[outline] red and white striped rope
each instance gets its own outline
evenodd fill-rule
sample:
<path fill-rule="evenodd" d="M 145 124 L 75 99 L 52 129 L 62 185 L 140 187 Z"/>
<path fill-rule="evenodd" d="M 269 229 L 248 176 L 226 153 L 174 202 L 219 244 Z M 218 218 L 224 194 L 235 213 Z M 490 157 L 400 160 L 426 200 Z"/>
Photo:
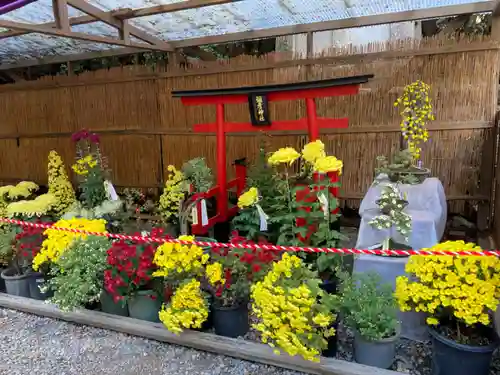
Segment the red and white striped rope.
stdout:
<path fill-rule="evenodd" d="M 81 229 L 60 227 L 54 226 L 54 223 L 33 223 L 20 220 L 5 218 L 0 218 L 0 222 L 41 229 L 51 229 L 81 234 L 97 236 L 105 236 L 109 238 L 134 241 L 139 242 L 162 243 L 168 242 L 170 243 L 195 244 L 202 247 L 223 248 L 228 248 L 253 249 L 275 251 L 305 252 L 318 253 L 360 254 L 395 256 L 426 255 L 470 256 L 493 256 L 500 257 L 500 250 L 495 250 L 469 251 L 465 250 L 458 250 L 454 251 L 444 250 L 380 250 L 340 248 L 326 248 L 287 246 L 268 244 L 228 243 L 224 243 L 201 241 L 186 241 L 175 239 L 158 238 L 145 236 L 95 232 Z"/>

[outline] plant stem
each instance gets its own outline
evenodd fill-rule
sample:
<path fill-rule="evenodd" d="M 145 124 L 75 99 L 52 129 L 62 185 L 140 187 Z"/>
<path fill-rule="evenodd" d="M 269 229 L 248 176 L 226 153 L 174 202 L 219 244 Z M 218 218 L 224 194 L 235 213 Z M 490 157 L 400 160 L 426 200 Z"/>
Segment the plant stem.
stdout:
<path fill-rule="evenodd" d="M 460 344 L 462 341 L 462 337 L 460 328 L 460 324 L 458 320 L 456 321 L 457 335 L 457 340 Z"/>
<path fill-rule="evenodd" d="M 285 167 L 285 176 L 287 192 L 287 202 L 288 208 L 290 213 L 292 213 L 292 204 L 291 189 L 289 181 L 288 167 Z"/>
<path fill-rule="evenodd" d="M 389 250 L 390 238 L 391 237 L 386 237 L 388 238 L 385 238 L 382 244 L 382 250 Z"/>

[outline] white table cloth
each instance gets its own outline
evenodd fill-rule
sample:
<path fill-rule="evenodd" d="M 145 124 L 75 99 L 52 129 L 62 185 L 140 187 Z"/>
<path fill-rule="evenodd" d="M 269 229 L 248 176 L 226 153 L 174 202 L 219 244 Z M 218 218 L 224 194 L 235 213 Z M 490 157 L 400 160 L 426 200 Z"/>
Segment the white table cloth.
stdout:
<path fill-rule="evenodd" d="M 361 222 L 356 247 L 360 249 L 377 248 L 389 234 L 394 242 L 406 244 L 415 249 L 432 247 L 440 241 L 445 229 L 447 217 L 447 207 L 444 189 L 438 178 L 427 178 L 422 184 L 414 185 L 399 184 L 398 187 L 402 194 L 406 193 L 406 199 L 409 204 L 404 211 L 412 217 L 412 231 L 407 244 L 401 235 L 393 228 L 385 230 L 378 230 L 369 225 L 370 220 L 380 214 L 379 208 L 375 202 L 379 199 L 384 184 L 388 183 L 387 175 L 379 175 L 376 180 L 380 183 L 373 183 L 361 203 L 359 211 Z"/>

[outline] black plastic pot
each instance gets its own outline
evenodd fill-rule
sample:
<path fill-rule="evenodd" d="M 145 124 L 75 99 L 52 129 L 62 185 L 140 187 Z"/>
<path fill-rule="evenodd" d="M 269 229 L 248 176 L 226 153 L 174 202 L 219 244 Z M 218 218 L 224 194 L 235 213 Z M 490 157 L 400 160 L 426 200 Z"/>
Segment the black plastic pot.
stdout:
<path fill-rule="evenodd" d="M 338 281 L 335 277 L 333 280 L 323 280 L 323 281 L 319 286 L 323 291 L 329 294 L 331 294 L 333 295 L 337 293 Z"/>
<path fill-rule="evenodd" d="M 340 320 L 338 316 L 337 317 L 337 318 L 330 328 L 334 328 L 336 332 L 335 336 L 330 337 L 327 339 L 328 345 L 326 349 L 322 351 L 321 355 L 324 357 L 333 358 L 335 358 L 338 350 L 338 328 Z"/>
<path fill-rule="evenodd" d="M 431 336 L 433 346 L 432 363 L 432 375 L 488 375 L 490 372 L 490 365 L 493 353 L 499 345 L 498 342 L 485 346 L 472 346 L 460 344 L 445 337 L 440 334 L 434 329 L 430 327 L 429 332 Z"/>
<path fill-rule="evenodd" d="M 29 282 L 30 298 L 38 300 L 46 300 L 49 298 L 53 297 L 53 291 L 49 290 L 44 293 L 39 288 L 46 282 L 45 278 L 43 274 L 39 272 L 33 272 L 29 274 Z"/>
<path fill-rule="evenodd" d="M 6 292 L 6 288 L 4 279 L 0 277 L 0 292 Z M 0 268 L 0 273 L 4 271 L 7 268 Z"/>
<path fill-rule="evenodd" d="M 30 277 L 28 274 L 24 274 L 18 275 L 14 268 L 8 268 L 1 272 L 1 278 L 5 281 L 6 292 L 11 295 L 19 296 L 23 297 L 30 298 L 30 292 L 29 281 Z"/>
<path fill-rule="evenodd" d="M 243 336 L 249 331 L 249 315 L 248 306 L 245 302 L 239 305 L 228 307 L 221 307 L 216 304 L 212 305 L 213 326 L 217 335 L 234 338 Z"/>

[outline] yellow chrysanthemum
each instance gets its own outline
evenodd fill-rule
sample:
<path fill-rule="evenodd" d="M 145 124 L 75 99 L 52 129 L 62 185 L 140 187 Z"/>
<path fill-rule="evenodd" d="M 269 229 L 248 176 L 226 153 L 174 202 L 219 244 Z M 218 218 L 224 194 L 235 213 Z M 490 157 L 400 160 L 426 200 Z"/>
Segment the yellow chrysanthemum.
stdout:
<path fill-rule="evenodd" d="M 334 156 L 325 156 L 327 157 L 320 158 L 315 161 L 314 166 L 314 170 L 319 173 L 338 172 L 340 176 L 341 172 L 342 174 L 343 163 L 342 161 L 338 159 Z"/>
<path fill-rule="evenodd" d="M 163 192 L 159 200 L 159 211 L 164 221 L 168 221 L 172 219 L 176 219 L 178 217 L 181 203 L 187 190 L 187 185 L 184 174 L 180 171 L 176 169 L 173 165 L 169 165 L 167 169 L 169 173 L 165 184 Z"/>
<path fill-rule="evenodd" d="M 316 140 L 305 145 L 302 151 L 302 156 L 305 161 L 311 164 L 315 164 L 314 163 L 317 159 L 324 158 L 326 155 L 325 151 L 325 147 L 322 141 L 318 140 Z"/>
<path fill-rule="evenodd" d="M 63 215 L 72 205 L 76 201 L 76 196 L 71 183 L 66 172 L 62 159 L 56 151 L 50 151 L 48 159 L 48 179 L 49 193 L 56 198 L 57 202 L 53 207 L 53 209 L 57 215 Z"/>
<path fill-rule="evenodd" d="M 193 244 L 187 245 L 176 243 L 164 243 L 157 248 L 154 257 L 153 262 L 159 269 L 153 273 L 153 277 L 169 277 L 183 275 L 198 275 L 203 273 L 203 267 L 208 261 L 209 255 L 204 252 L 203 248 Z M 193 241 L 193 236 L 181 236 L 178 240 L 189 241 Z"/>
<path fill-rule="evenodd" d="M 259 201 L 259 193 L 256 187 L 251 187 L 248 191 L 242 194 L 238 199 L 237 206 L 241 209 L 252 206 Z"/>
<path fill-rule="evenodd" d="M 438 323 L 438 312 L 444 309 L 448 311 L 457 319 L 467 325 L 481 324 L 486 325 L 490 323 L 489 312 L 496 309 L 500 295 L 500 260 L 496 257 L 434 255 L 436 256 L 411 256 L 405 268 L 406 272 L 414 276 L 416 281 L 411 280 L 407 277 L 397 277 L 395 295 L 402 311 L 408 311 L 412 310 L 426 312 L 429 316 L 426 323 L 434 325 Z M 461 241 L 449 241 L 436 245 L 430 250 L 453 251 L 462 250 L 470 252 L 480 251 L 482 249 L 474 244 Z"/>
<path fill-rule="evenodd" d="M 42 242 L 42 246 L 40 250 L 33 260 L 33 268 L 36 272 L 41 265 L 47 262 L 57 262 L 59 258 L 71 245 L 75 239 L 82 238 L 87 238 L 87 234 L 75 233 L 70 232 L 72 231 L 54 229 L 57 228 L 76 229 L 100 233 L 106 233 L 106 221 L 102 219 L 95 220 L 91 220 L 83 218 L 73 218 L 68 220 L 60 220 L 54 224 L 52 228 L 45 230 L 44 235 L 48 237 Z"/>
<path fill-rule="evenodd" d="M 162 309 L 159 313 L 159 319 L 166 327 L 171 332 L 177 334 L 181 333 L 185 329 L 196 328 L 200 328 L 208 317 L 208 304 L 200 287 L 200 282 L 195 279 L 192 279 L 179 287 L 173 294 L 171 301 L 168 305 L 163 305 Z"/>
<path fill-rule="evenodd" d="M 39 216 L 47 214 L 57 202 L 57 200 L 52 194 L 48 193 L 37 197 L 33 200 L 29 201 L 24 200 L 22 201 L 12 203 L 7 206 L 7 213 L 9 216 L 18 215 L 29 216 L 27 217 L 35 216 Z"/>
<path fill-rule="evenodd" d="M 406 86 L 403 93 L 394 104 L 395 107 L 402 106 L 401 115 L 402 119 L 400 124 L 402 135 L 407 142 L 408 148 L 414 158 L 419 159 L 421 155 L 421 144 L 427 142 L 429 135 L 426 126 L 427 121 L 434 119 L 432 102 L 430 96 L 430 86 L 419 80 Z"/>
<path fill-rule="evenodd" d="M 294 149 L 290 147 L 286 147 L 288 148 L 282 148 L 276 151 L 268 158 L 268 162 L 270 165 L 274 165 L 285 164 L 292 165 L 294 161 L 296 161 L 300 156 L 300 154 Z"/>
<path fill-rule="evenodd" d="M 301 355 L 305 360 L 318 361 L 320 353 L 327 345 L 327 338 L 335 334 L 335 330 L 329 327 L 336 317 L 329 308 L 320 303 L 324 295 L 320 289 L 311 289 L 303 278 L 309 279 L 312 275 L 299 257 L 285 253 L 280 261 L 273 264 L 271 271 L 265 276 L 263 281 L 258 282 L 251 287 L 254 313 L 260 321 L 252 326 L 261 333 L 261 341 L 276 349 L 276 354 L 280 354 L 278 348 L 292 356 Z"/>
<path fill-rule="evenodd" d="M 206 275 L 210 284 L 212 285 L 223 284 L 225 283 L 225 279 L 223 277 L 223 268 L 221 263 L 216 262 L 206 266 Z"/>

